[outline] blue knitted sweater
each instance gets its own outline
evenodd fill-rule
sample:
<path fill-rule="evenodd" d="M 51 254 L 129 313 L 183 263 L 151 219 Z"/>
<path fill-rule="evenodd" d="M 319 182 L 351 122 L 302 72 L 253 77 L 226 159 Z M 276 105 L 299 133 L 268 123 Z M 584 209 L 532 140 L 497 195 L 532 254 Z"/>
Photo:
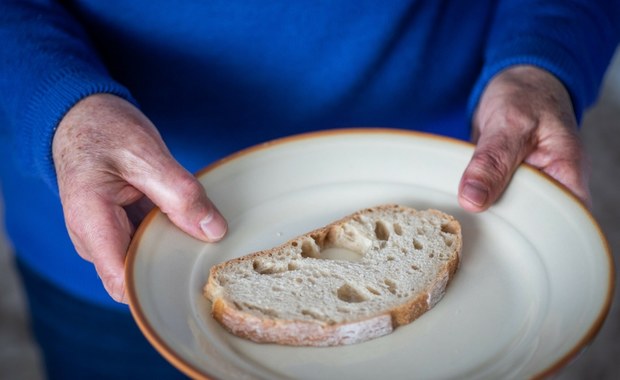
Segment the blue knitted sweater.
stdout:
<path fill-rule="evenodd" d="M 67 110 L 81 98 L 99 92 L 113 93 L 134 102 L 155 123 L 175 157 L 192 172 L 236 150 L 277 137 L 310 130 L 369 125 L 421 130 L 466 139 L 470 133 L 469 116 L 488 80 L 499 71 L 511 65 L 527 63 L 541 66 L 561 79 L 570 92 L 577 117 L 595 100 L 604 71 L 619 39 L 620 0 L 558 0 L 450 1 L 394 0 L 383 2 L 368 0 L 261 1 L 237 0 L 216 1 L 76 0 L 57 2 L 49 0 L 4 0 L 0 14 L 0 171 L 5 203 L 5 226 L 18 255 L 40 274 L 77 296 L 107 305 L 113 305 L 92 267 L 77 256 L 65 230 L 50 150 L 54 129 Z"/>

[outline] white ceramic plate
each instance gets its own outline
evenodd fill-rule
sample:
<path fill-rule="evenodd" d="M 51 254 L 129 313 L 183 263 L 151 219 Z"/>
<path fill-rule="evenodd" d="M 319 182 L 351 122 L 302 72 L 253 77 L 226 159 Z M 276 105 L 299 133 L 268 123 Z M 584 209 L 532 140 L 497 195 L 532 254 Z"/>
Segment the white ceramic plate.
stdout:
<path fill-rule="evenodd" d="M 609 310 L 613 286 L 613 264 L 606 241 L 592 216 L 567 191 L 532 168 L 521 166 L 503 198 L 487 212 L 472 215 L 461 210 L 455 200 L 459 179 L 474 149 L 470 144 L 417 133 L 379 129 L 355 129 L 307 134 L 279 140 L 243 151 L 200 172 L 198 177 L 229 222 L 229 235 L 219 244 L 206 244 L 193 239 L 178 230 L 158 211 L 152 212 L 139 229 L 131 245 L 127 263 L 127 281 L 131 311 L 144 334 L 160 353 L 186 374 L 197 378 L 248 379 L 380 379 L 384 378 L 465 379 L 542 377 L 564 366 L 594 338 Z M 364 207 L 395 202 L 419 208 L 436 208 L 454 215 L 463 225 L 462 265 L 442 301 L 421 318 L 387 336 L 361 344 L 334 348 L 303 348 L 256 344 L 229 335 L 210 317 L 210 304 L 200 294 L 210 267 L 216 263 L 276 245 Z"/>

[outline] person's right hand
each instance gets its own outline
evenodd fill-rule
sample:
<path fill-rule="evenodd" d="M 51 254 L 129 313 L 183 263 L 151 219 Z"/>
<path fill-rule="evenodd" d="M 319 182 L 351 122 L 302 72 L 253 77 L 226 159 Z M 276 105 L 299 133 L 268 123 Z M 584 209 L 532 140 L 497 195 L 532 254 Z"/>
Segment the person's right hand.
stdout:
<path fill-rule="evenodd" d="M 107 94 L 96 94 L 83 99 L 70 109 L 61 121 L 54 135 L 52 150 L 66 225 L 74 246 L 81 257 L 93 263 L 107 291 L 116 301 L 127 302 L 125 290 L 124 267 L 126 252 L 135 228 L 134 223 L 143 217 L 152 204 L 158 206 L 174 224 L 195 238 L 210 242 L 219 241 L 227 231 L 227 222 L 207 197 L 201 184 L 173 158 L 152 123 L 132 104 L 118 97 Z"/>

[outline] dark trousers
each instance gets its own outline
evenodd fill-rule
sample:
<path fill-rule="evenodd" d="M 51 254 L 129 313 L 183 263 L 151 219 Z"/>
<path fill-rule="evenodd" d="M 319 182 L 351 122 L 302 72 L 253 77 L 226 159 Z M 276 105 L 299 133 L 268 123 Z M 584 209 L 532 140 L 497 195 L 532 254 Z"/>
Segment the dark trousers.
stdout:
<path fill-rule="evenodd" d="M 31 318 L 33 332 L 43 355 L 45 370 L 49 380 L 61 379 L 65 380 L 76 379 L 175 379 L 186 378 L 159 355 L 143 336 L 128 311 L 115 310 L 89 303 L 68 294 L 34 272 L 26 265 L 17 260 L 17 265 L 27 297 Z"/>

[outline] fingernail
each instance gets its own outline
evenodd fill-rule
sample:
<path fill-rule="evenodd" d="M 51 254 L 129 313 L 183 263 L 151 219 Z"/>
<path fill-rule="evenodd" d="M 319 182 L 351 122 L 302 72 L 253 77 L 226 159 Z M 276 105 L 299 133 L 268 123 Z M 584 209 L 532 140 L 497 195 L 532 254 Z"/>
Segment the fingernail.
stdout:
<path fill-rule="evenodd" d="M 477 206 L 485 206 L 489 194 L 486 188 L 477 183 L 468 182 L 463 188 L 462 193 L 463 198 L 464 198 L 473 204 Z"/>
<path fill-rule="evenodd" d="M 121 303 L 127 304 L 128 302 L 124 280 L 120 278 L 116 278 L 110 277 L 109 281 L 103 281 L 103 277 L 102 279 L 104 287 L 114 301 Z"/>
<path fill-rule="evenodd" d="M 225 234 L 227 230 L 227 223 L 226 221 L 219 212 L 215 211 L 211 213 L 200 222 L 200 226 L 209 241 L 217 241 L 221 239 Z"/>

